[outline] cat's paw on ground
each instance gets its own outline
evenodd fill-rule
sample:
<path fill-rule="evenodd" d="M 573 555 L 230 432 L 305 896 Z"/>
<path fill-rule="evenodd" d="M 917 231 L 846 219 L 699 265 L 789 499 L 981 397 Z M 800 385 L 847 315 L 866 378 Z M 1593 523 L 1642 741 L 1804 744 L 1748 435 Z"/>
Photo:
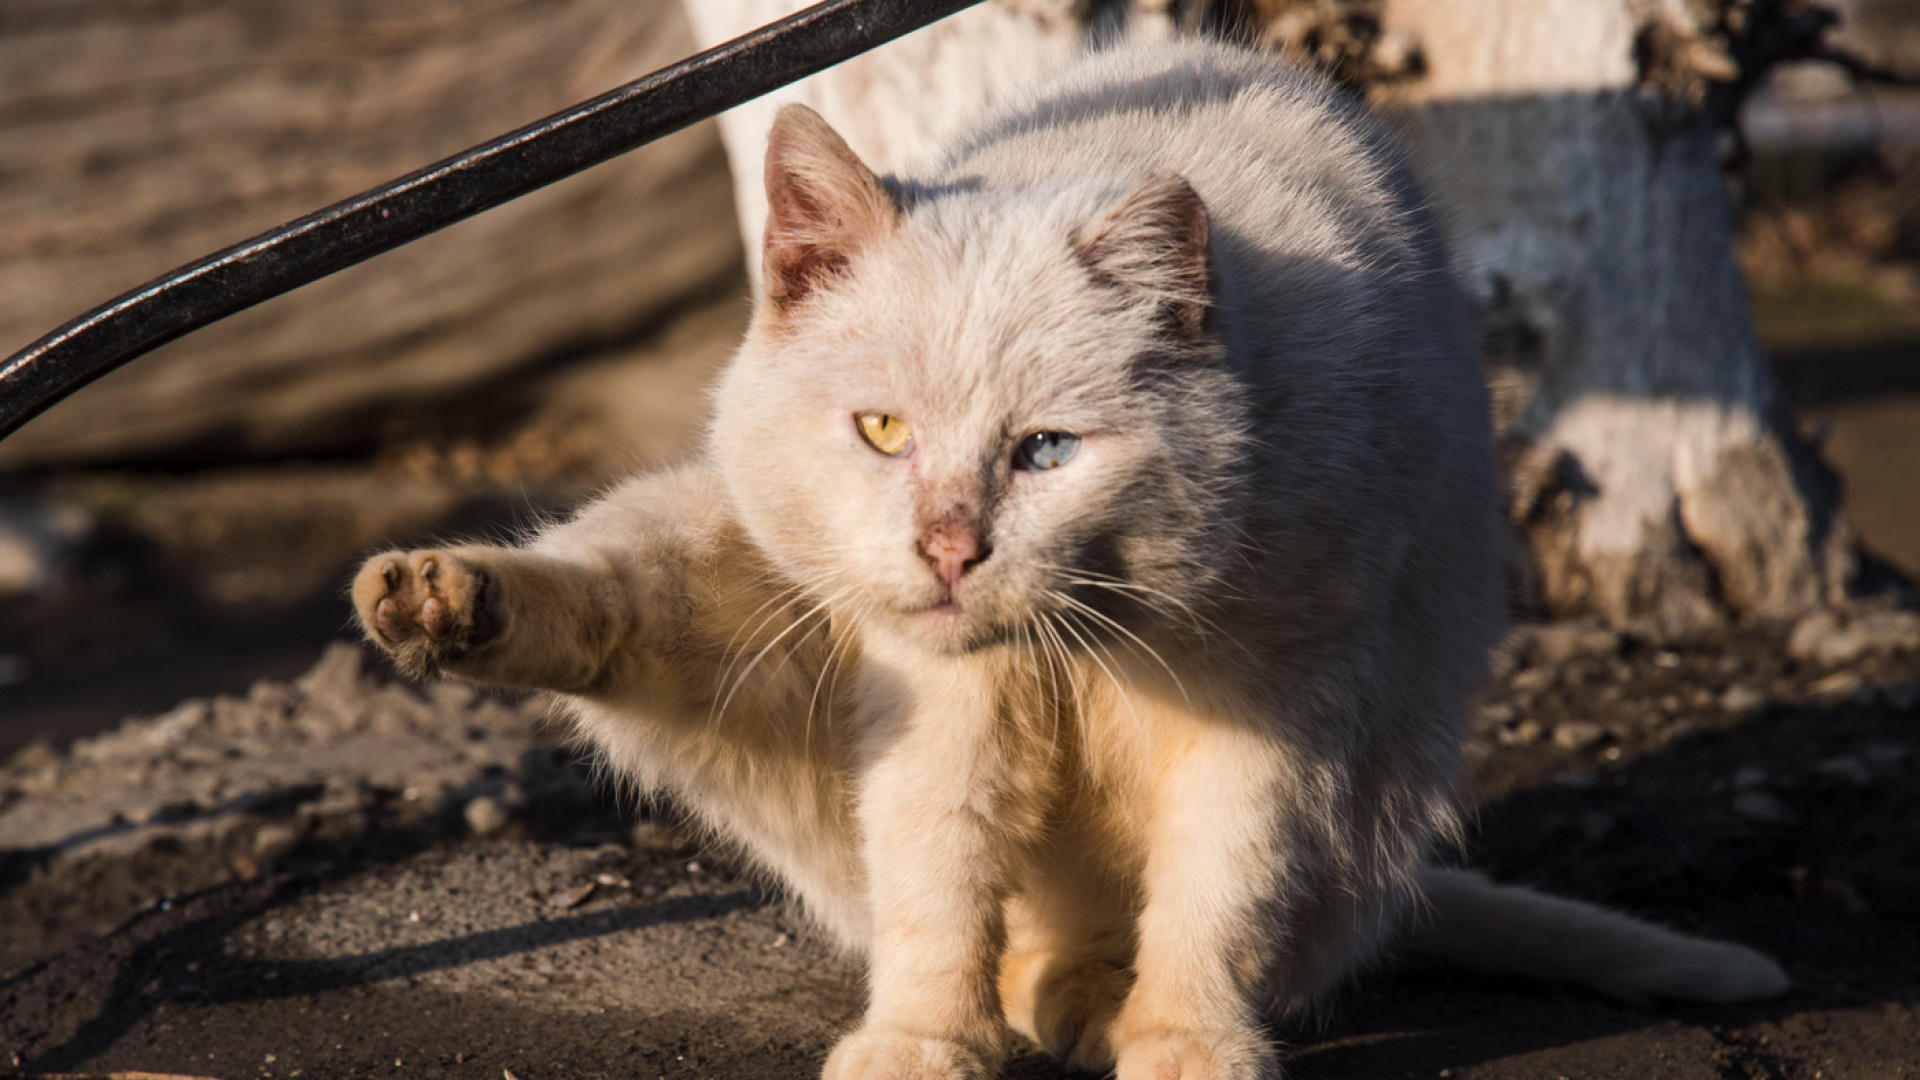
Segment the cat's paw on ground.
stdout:
<path fill-rule="evenodd" d="M 823 1070 L 823 1080 L 989 1080 L 998 1073 L 1000 1054 L 953 1041 L 921 1036 L 909 1032 L 864 1026 L 843 1038 L 832 1051 Z"/>
<path fill-rule="evenodd" d="M 369 559 L 356 577 L 352 593 L 357 616 L 368 637 L 387 651 L 402 670 L 417 677 L 437 676 L 444 661 L 457 658 L 492 637 L 495 627 L 486 602 L 488 579 L 484 572 L 447 551 L 425 550 L 409 552 L 392 551 Z"/>
<path fill-rule="evenodd" d="M 1220 1032 L 1196 1031 L 1162 1031 L 1128 1037 L 1117 1032 L 1118 1058 L 1115 1070 L 1116 1080 L 1275 1080 L 1281 1073 L 1270 1042 L 1252 1029 Z"/>

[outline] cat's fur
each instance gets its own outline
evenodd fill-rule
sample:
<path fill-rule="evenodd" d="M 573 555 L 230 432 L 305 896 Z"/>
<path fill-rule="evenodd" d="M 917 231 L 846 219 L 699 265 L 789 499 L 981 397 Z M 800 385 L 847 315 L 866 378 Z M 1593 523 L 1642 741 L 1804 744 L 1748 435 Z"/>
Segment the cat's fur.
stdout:
<path fill-rule="evenodd" d="M 698 464 L 633 480 L 521 547 L 464 546 L 375 557 L 353 590 L 367 632 L 411 670 L 550 690 L 614 768 L 644 788 L 665 790 L 786 883 L 827 933 L 870 962 L 871 1008 L 826 1064 L 834 1079 L 986 1077 L 1003 1059 L 1009 1022 L 1070 1063 L 1139 1080 L 1246 1078 L 1278 1073 L 1262 1018 L 1308 1003 L 1372 956 L 1397 928 L 1457 961 L 1585 982 L 1616 995 L 1732 999 L 1778 992 L 1785 977 L 1760 955 L 1421 864 L 1451 830 L 1467 703 L 1498 630 L 1502 548 L 1483 388 L 1436 238 L 1404 166 L 1361 110 L 1309 75 L 1225 45 L 1185 43 L 1097 56 L 977 131 L 930 177 L 878 180 L 812 112 L 784 110 L 769 139 L 765 297 L 720 388 L 707 451 Z M 1039 430 L 1081 435 L 1077 456 L 1047 472 L 1012 468 L 1020 439 Z M 883 412 L 913 426 L 911 450 L 890 458 L 862 441 L 854 417 Z"/>

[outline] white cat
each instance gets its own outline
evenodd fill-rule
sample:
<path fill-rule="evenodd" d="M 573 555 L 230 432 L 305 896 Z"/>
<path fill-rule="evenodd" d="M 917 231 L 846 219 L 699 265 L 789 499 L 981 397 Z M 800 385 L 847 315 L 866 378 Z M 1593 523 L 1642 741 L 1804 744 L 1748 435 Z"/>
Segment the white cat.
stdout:
<path fill-rule="evenodd" d="M 826 932 L 870 962 L 870 1010 L 825 1065 L 833 1080 L 990 1077 L 1004 1059 L 1011 1025 L 1071 1065 L 1140 1080 L 1277 1076 L 1262 1018 L 1312 1002 L 1405 928 L 1416 945 L 1470 964 L 1576 980 L 1623 997 L 1749 998 L 1780 992 L 1786 977 L 1764 957 L 1456 872 L 1422 869 L 1428 849 L 1451 834 L 1466 707 L 1498 630 L 1503 551 L 1483 389 L 1440 248 L 1404 165 L 1363 111 L 1309 75 L 1226 45 L 1186 43 L 1098 55 L 973 133 L 931 176 L 878 179 L 813 112 L 788 107 L 769 137 L 764 298 L 721 386 L 706 454 L 693 466 L 636 479 L 521 547 L 463 546 L 374 557 L 353 589 L 366 631 L 410 671 L 557 690 L 580 731 L 634 783 L 667 791 L 786 884 Z"/>

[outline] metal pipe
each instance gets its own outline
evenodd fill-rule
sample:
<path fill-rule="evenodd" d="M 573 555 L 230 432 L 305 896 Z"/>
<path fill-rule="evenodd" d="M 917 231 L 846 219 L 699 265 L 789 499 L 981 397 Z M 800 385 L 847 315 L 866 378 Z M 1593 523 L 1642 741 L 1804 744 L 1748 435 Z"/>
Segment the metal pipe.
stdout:
<path fill-rule="evenodd" d="M 981 0 L 829 0 L 624 86 L 172 271 L 70 321 L 0 364 L 0 439 L 86 383 L 167 342 L 200 327 L 568 176 L 914 31 Z"/>

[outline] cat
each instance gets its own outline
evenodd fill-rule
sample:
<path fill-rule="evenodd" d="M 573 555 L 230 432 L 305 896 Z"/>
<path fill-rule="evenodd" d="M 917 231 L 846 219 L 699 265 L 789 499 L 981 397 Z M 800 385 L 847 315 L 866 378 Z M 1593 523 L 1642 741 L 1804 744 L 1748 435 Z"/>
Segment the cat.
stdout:
<path fill-rule="evenodd" d="M 458 545 L 373 556 L 352 586 L 364 631 L 407 672 L 555 691 L 577 729 L 622 778 L 672 797 L 786 886 L 825 934 L 868 962 L 869 1010 L 825 1062 L 829 1080 L 992 1077 L 1017 1030 L 1072 1067 L 1137 1080 L 1239 1080 L 1280 1074 L 1266 1019 L 1309 1006 L 1396 940 L 1465 964 L 1579 982 L 1622 998 L 1752 999 L 1783 991 L 1787 977 L 1762 955 L 1426 863 L 1453 834 L 1468 707 L 1500 630 L 1503 544 L 1484 390 L 1442 247 L 1406 165 L 1364 110 L 1316 77 L 1263 54 L 1189 40 L 1095 54 L 959 141 L 926 177 L 876 177 L 816 113 L 789 105 L 769 133 L 761 290 L 746 337 L 718 385 L 704 453 L 693 463 L 632 479 L 520 546 Z"/>

